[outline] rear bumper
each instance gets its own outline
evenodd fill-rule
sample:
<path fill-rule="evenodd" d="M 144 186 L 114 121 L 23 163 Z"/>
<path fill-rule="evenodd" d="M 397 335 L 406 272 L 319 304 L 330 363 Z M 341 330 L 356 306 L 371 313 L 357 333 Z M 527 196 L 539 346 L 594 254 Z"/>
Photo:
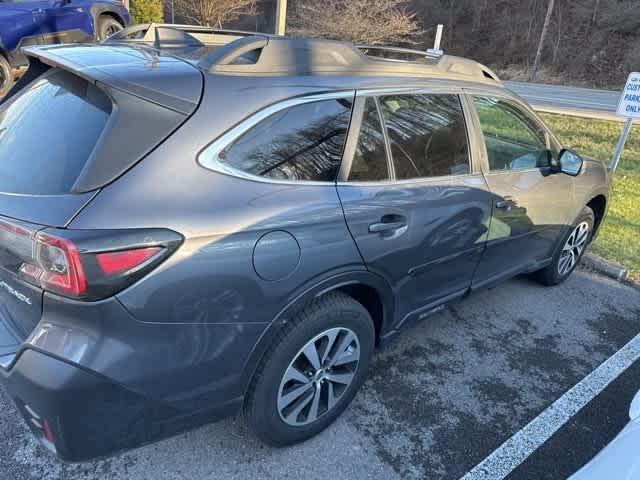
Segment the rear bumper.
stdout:
<path fill-rule="evenodd" d="M 80 462 L 110 455 L 118 451 L 133 448 L 236 413 L 240 410 L 247 381 L 247 361 L 265 325 L 186 325 L 146 324 L 135 320 L 115 298 L 92 304 L 52 298 L 45 294 L 42 319 L 10 364 L 0 368 L 0 379 L 34 434 L 64 461 Z"/>
<path fill-rule="evenodd" d="M 34 350 L 26 349 L 20 356 L 10 371 L 0 368 L 0 380 L 33 433 L 46 447 L 64 461 L 81 462 L 107 456 L 119 451 L 137 447 L 225 417 L 236 413 L 241 405 L 241 397 L 202 411 L 183 412 L 166 404 L 153 401 L 110 380 Z"/>
<path fill-rule="evenodd" d="M 130 448 L 166 435 L 162 424 L 176 415 L 170 408 L 155 405 L 144 398 L 110 381 L 34 350 L 25 350 L 10 371 L 2 371 L 1 380 L 33 433 L 52 451 L 65 461 L 81 461 L 103 456 L 121 449 Z"/>

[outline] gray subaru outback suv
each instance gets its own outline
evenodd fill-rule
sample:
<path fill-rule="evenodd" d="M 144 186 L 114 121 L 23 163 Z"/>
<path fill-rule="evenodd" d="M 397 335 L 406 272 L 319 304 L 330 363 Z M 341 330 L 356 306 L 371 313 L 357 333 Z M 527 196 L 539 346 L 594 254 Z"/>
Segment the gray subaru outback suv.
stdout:
<path fill-rule="evenodd" d="M 566 150 L 535 113 L 485 67 L 470 60 L 391 48 L 359 47 L 336 41 L 285 38 L 191 27 L 144 25 L 128 28 L 99 45 L 29 47 L 30 69 L 0 109 L 0 380 L 35 434 L 64 460 L 82 461 L 130 448 L 243 410 L 254 433 L 267 443 L 284 446 L 322 432 L 347 407 L 366 378 L 372 352 L 407 325 L 476 290 L 493 286 L 518 274 L 531 273 L 549 286 L 569 277 L 605 216 L 610 182 L 605 166 Z"/>

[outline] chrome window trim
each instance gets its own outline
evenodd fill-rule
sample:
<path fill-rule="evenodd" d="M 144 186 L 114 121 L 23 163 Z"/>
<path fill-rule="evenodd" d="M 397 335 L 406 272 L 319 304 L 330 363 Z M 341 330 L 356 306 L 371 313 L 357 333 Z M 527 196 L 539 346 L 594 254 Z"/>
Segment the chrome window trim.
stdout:
<path fill-rule="evenodd" d="M 263 183 L 276 184 L 299 185 L 335 185 L 335 181 L 291 180 L 277 179 L 250 174 L 241 170 L 231 167 L 220 160 L 220 153 L 232 144 L 241 136 L 272 115 L 288 108 L 314 102 L 346 98 L 355 99 L 355 90 L 348 90 L 307 95 L 291 98 L 277 102 L 260 110 L 246 118 L 220 136 L 201 151 L 197 157 L 197 163 L 207 169 L 223 174 Z"/>
<path fill-rule="evenodd" d="M 482 178 L 482 172 L 471 172 L 471 173 L 451 175 L 432 177 L 418 177 L 410 179 L 369 181 L 346 181 L 342 180 L 337 182 L 337 186 L 388 186 L 414 184 L 436 183 L 440 182 L 455 181 L 462 179 L 473 178 Z"/>
<path fill-rule="evenodd" d="M 550 165 L 545 167 L 530 167 L 518 169 L 493 170 L 486 173 L 486 175 L 502 175 L 510 173 L 519 173 L 536 172 L 540 173 L 542 170 L 547 169 L 552 167 Z"/>

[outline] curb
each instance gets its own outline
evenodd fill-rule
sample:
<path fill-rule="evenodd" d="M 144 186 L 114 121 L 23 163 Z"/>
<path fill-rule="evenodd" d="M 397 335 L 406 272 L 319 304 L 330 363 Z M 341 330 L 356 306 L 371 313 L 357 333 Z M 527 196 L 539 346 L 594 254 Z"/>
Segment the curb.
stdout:
<path fill-rule="evenodd" d="M 624 282 L 626 280 L 628 273 L 627 269 L 617 263 L 611 262 L 599 256 L 589 252 L 585 252 L 581 263 L 588 268 L 613 279 L 620 282 Z"/>

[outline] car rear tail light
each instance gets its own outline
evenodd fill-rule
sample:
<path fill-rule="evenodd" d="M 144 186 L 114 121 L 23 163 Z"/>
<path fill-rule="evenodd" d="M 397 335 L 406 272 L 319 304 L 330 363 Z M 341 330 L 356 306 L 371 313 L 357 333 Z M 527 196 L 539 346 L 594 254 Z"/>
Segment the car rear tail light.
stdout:
<path fill-rule="evenodd" d="M 183 239 L 177 233 L 166 230 L 116 231 L 82 231 L 46 229 L 35 234 L 33 260 L 20 265 L 19 273 L 22 279 L 51 292 L 72 298 L 88 300 L 97 300 L 115 294 L 133 283 L 148 273 L 162 262 L 178 247 Z"/>
<path fill-rule="evenodd" d="M 40 270 L 39 280 L 43 289 L 74 297 L 81 297 L 87 293 L 87 280 L 80 254 L 72 241 L 39 232 L 36 237 L 35 255 L 36 265 Z"/>
<path fill-rule="evenodd" d="M 161 247 L 150 247 L 123 251 L 99 253 L 96 255 L 98 263 L 105 275 L 109 275 L 121 273 L 128 271 L 137 267 L 148 261 L 161 251 Z"/>
<path fill-rule="evenodd" d="M 47 419 L 43 419 L 43 434 L 45 439 L 52 444 L 54 444 L 55 439 L 51 428 Z"/>

